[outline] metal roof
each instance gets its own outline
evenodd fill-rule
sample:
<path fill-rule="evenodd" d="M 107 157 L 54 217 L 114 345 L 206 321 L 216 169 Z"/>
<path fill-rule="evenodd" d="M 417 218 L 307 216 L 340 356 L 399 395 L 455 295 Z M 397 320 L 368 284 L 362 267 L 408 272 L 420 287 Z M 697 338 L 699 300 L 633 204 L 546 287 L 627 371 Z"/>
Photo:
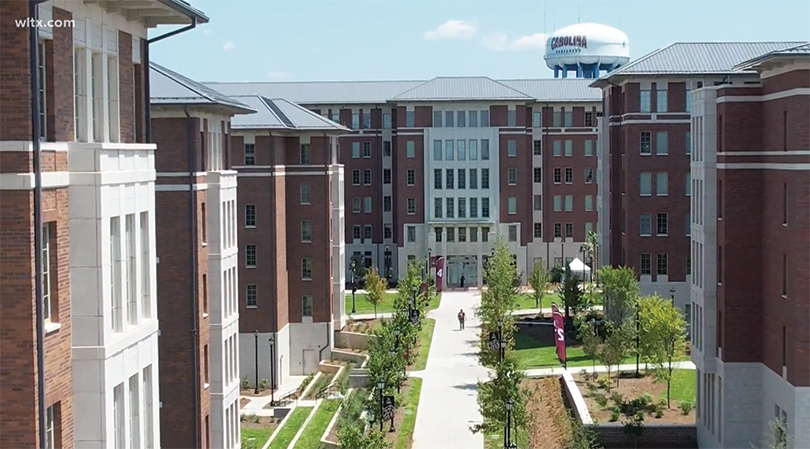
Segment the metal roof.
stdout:
<path fill-rule="evenodd" d="M 155 63 L 150 61 L 150 105 L 202 105 L 222 107 L 235 114 L 249 114 L 257 111 L 253 108 L 189 78 Z"/>
<path fill-rule="evenodd" d="M 231 128 L 236 129 L 258 129 L 339 132 L 349 132 L 349 129 L 315 113 L 286 99 L 278 98 L 271 99 L 260 95 L 235 96 L 235 97 L 256 110 L 256 114 L 237 116 L 231 120 Z"/>
<path fill-rule="evenodd" d="M 810 41 L 802 44 L 776 50 L 767 53 L 745 61 L 735 66 L 735 70 L 748 70 L 752 69 L 760 63 L 776 58 L 787 58 L 806 57 L 810 56 Z"/>
<path fill-rule="evenodd" d="M 533 100 L 529 96 L 512 88 L 486 77 L 438 77 L 431 80 L 393 97 L 391 101 L 441 101 L 464 100 L 517 100 L 522 101 Z"/>
<path fill-rule="evenodd" d="M 388 102 L 407 101 L 500 100 L 564 102 L 581 101 L 601 101 L 601 93 L 588 88 L 590 80 L 582 79 L 543 79 L 495 80 L 485 77 L 438 77 L 428 81 L 368 81 L 346 82 L 255 82 L 239 83 L 211 82 L 205 83 L 223 93 L 234 96 L 245 95 L 259 95 L 271 98 L 282 98 L 304 105 L 384 104 Z"/>

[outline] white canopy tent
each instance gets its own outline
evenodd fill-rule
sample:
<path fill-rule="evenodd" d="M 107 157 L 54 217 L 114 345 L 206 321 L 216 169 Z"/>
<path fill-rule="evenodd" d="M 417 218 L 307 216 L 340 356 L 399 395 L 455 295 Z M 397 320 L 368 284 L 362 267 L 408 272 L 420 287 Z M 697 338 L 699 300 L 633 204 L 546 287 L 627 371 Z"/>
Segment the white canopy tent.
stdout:
<path fill-rule="evenodd" d="M 591 268 L 585 264 L 578 258 L 574 258 L 569 264 L 569 268 L 572 274 L 577 275 L 581 280 L 585 280 L 590 276 Z"/>

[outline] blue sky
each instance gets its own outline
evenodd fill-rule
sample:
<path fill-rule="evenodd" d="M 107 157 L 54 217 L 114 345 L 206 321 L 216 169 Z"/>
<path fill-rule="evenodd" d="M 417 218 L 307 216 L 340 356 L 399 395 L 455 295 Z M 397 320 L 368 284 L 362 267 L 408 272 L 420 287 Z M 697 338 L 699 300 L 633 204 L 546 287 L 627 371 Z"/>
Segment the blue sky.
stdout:
<path fill-rule="evenodd" d="M 438 76 L 488 76 L 494 78 L 545 78 L 554 76 L 543 60 L 544 34 L 577 22 L 598 22 L 618 28 L 627 33 L 633 59 L 676 41 L 810 41 L 810 2 L 801 0 L 529 0 L 216 0 L 191 0 L 192 4 L 205 12 L 212 21 L 191 31 L 153 44 L 150 57 L 155 61 L 199 81 L 274 81 L 428 79 Z M 172 29 L 164 26 L 150 31 L 150 37 Z"/>

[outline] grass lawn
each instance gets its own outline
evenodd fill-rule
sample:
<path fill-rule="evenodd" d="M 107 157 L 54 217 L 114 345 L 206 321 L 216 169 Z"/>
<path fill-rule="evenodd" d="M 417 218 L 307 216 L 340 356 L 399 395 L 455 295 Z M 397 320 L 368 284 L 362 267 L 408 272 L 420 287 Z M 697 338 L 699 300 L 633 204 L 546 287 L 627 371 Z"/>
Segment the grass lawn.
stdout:
<path fill-rule="evenodd" d="M 413 371 L 425 370 L 433 335 L 436 322 L 435 319 L 428 318 L 423 321 L 422 329 L 418 335 L 418 339 L 419 353 L 411 369 Z"/>
<path fill-rule="evenodd" d="M 527 309 L 532 309 L 536 308 L 536 303 L 532 293 L 522 293 L 518 295 L 516 303 L 516 310 Z M 562 302 L 558 294 L 548 295 L 548 294 L 543 297 L 541 305 L 542 308 L 550 308 L 552 302 L 556 302 L 558 306 L 562 306 L 561 302 Z"/>
<path fill-rule="evenodd" d="M 357 314 L 374 314 L 374 306 L 369 302 L 365 293 L 355 293 L 355 308 Z M 377 313 L 386 313 L 393 312 L 393 304 L 394 300 L 397 296 L 397 293 L 390 293 L 386 292 L 382 302 L 377 306 Z M 346 314 L 351 314 L 352 308 L 352 294 L 348 293 L 345 297 L 346 311 L 345 309 Z"/>
<path fill-rule="evenodd" d="M 422 378 L 410 378 L 409 381 L 410 386 L 405 406 L 404 418 L 400 425 L 395 447 L 395 449 L 409 449 L 411 448 L 415 423 L 419 402 L 422 383 Z"/>
<path fill-rule="evenodd" d="M 312 411 L 313 407 L 296 407 L 293 411 L 271 443 L 268 449 L 287 449 L 287 448 L 309 415 Z"/>
<path fill-rule="evenodd" d="M 515 336 L 516 343 L 514 352 L 522 368 L 538 368 L 562 366 L 557 357 L 556 348 L 553 344 L 553 341 L 541 341 L 535 337 L 517 332 Z M 592 359 L 584 353 L 580 346 L 570 346 L 566 347 L 567 363 L 568 367 L 589 366 L 593 364 Z M 626 357 L 622 363 L 635 363 L 635 355 Z M 601 364 L 596 360 L 597 365 Z"/>
<path fill-rule="evenodd" d="M 681 402 L 685 401 L 689 401 L 694 404 L 696 400 L 696 371 L 687 369 L 677 369 L 673 371 L 673 377 L 671 383 L 671 399 Z M 660 397 L 662 398 L 666 398 L 666 392 L 664 391 Z"/>
<path fill-rule="evenodd" d="M 316 410 L 315 414 L 296 443 L 293 449 L 311 449 L 320 447 L 320 440 L 338 408 L 340 403 L 337 399 L 327 399 L 322 401 L 320 406 Z"/>
<path fill-rule="evenodd" d="M 262 448 L 272 434 L 277 426 L 277 422 L 273 418 L 252 416 L 253 417 L 243 417 L 241 421 L 241 446 L 246 449 L 250 447 L 258 449 Z M 255 440 L 251 443 L 248 443 L 251 439 Z"/>

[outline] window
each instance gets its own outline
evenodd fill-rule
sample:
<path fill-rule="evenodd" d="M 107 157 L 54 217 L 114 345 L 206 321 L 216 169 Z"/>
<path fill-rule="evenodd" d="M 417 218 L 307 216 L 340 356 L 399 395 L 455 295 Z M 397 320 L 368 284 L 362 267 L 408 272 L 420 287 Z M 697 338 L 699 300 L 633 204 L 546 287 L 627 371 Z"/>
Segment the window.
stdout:
<path fill-rule="evenodd" d="M 455 158 L 454 141 L 452 140 L 446 140 L 445 143 L 445 160 L 449 161 L 453 161 Z"/>
<path fill-rule="evenodd" d="M 560 184 L 562 181 L 562 169 L 560 168 L 554 168 L 553 174 L 554 178 L 554 184 Z"/>
<path fill-rule="evenodd" d="M 74 52 L 74 119 L 75 141 L 87 142 L 87 133 L 86 125 L 87 121 L 86 102 L 87 93 L 86 88 L 86 63 L 84 49 L 76 48 Z M 40 57 L 44 60 L 44 55 L 40 53 Z"/>
<path fill-rule="evenodd" d="M 407 226 L 407 241 L 410 243 L 416 242 L 416 227 L 414 226 Z"/>
<path fill-rule="evenodd" d="M 489 139 L 481 139 L 481 160 L 484 161 L 488 161 L 489 159 Z"/>
<path fill-rule="evenodd" d="M 508 214 L 513 215 L 513 214 L 517 214 L 517 198 L 515 197 L 509 197 L 508 200 Z"/>
<path fill-rule="evenodd" d="M 651 173 L 642 172 L 640 175 L 640 181 L 639 188 L 640 196 L 651 196 L 652 189 L 651 182 Z"/>
<path fill-rule="evenodd" d="M 685 92 L 685 112 L 691 112 L 691 90 L 687 87 L 686 91 Z"/>
<path fill-rule="evenodd" d="M 458 188 L 461 189 L 466 189 L 466 170 L 464 169 L 458 169 Z"/>
<path fill-rule="evenodd" d="M 351 116 L 351 129 L 359 129 L 360 127 L 360 118 L 359 113 L 355 113 L 353 112 Z"/>
<path fill-rule="evenodd" d="M 392 208 L 392 197 L 387 195 L 383 197 L 384 207 L 383 211 L 386 212 L 391 212 Z"/>
<path fill-rule="evenodd" d="M 659 131 L 656 135 L 656 155 L 668 155 L 668 132 L 664 131 Z"/>
<path fill-rule="evenodd" d="M 312 242 L 312 220 L 301 220 L 301 242 Z"/>
<path fill-rule="evenodd" d="M 587 127 L 593 127 L 597 125 L 595 125 L 594 116 L 594 112 L 585 112 L 584 119 L 586 128 Z"/>
<path fill-rule="evenodd" d="M 255 151 L 255 144 L 244 144 L 244 165 L 248 166 L 252 166 L 256 164 Z"/>
<path fill-rule="evenodd" d="M 478 228 L 476 227 L 470 227 L 469 230 L 470 236 L 469 241 L 472 242 L 478 242 Z"/>
<path fill-rule="evenodd" d="M 363 212 L 366 213 L 371 213 L 372 211 L 372 198 L 371 196 L 367 196 L 363 198 Z"/>
<path fill-rule="evenodd" d="M 471 217 L 469 218 L 478 218 L 478 198 L 469 198 L 470 212 L 469 216 Z"/>
<path fill-rule="evenodd" d="M 573 211 L 573 195 L 566 195 L 565 198 L 565 211 Z"/>
<path fill-rule="evenodd" d="M 311 204 L 311 185 L 308 183 L 301 183 L 300 188 L 300 204 L 307 205 Z"/>
<path fill-rule="evenodd" d="M 370 129 L 371 127 L 371 114 L 365 111 L 362 115 L 362 125 L 363 129 Z"/>
<path fill-rule="evenodd" d="M 251 204 L 247 204 L 245 207 L 245 227 L 256 227 L 256 205 Z"/>
<path fill-rule="evenodd" d="M 257 246 L 254 244 L 247 244 L 245 253 L 246 261 L 246 267 L 253 268 L 257 267 Z"/>
<path fill-rule="evenodd" d="M 353 240 L 360 240 L 362 235 L 361 226 L 359 225 L 353 225 L 352 230 L 352 236 Z"/>
<path fill-rule="evenodd" d="M 565 156 L 573 156 L 573 144 L 572 140 L 566 140 L 565 143 Z"/>
<path fill-rule="evenodd" d="M 481 240 L 484 244 L 485 243 L 489 241 L 490 228 L 488 227 L 482 227 L 481 230 Z M 486 259 L 484 259 L 484 262 L 486 262 Z"/>
<path fill-rule="evenodd" d="M 478 121 L 478 111 L 468 111 L 469 118 L 468 122 L 468 126 L 471 127 L 477 127 L 479 126 Z"/>
<path fill-rule="evenodd" d="M 668 95 L 667 97 L 668 92 L 667 90 L 663 90 L 659 87 L 657 91 L 656 90 L 657 96 L 657 112 L 661 113 L 663 112 L 667 112 L 668 108 L 667 106 Z"/>
<path fill-rule="evenodd" d="M 140 411 L 139 390 L 140 384 L 137 373 L 129 378 L 129 399 L 130 411 L 129 415 L 130 441 L 130 448 L 136 448 L 140 447 Z"/>
<path fill-rule="evenodd" d="M 788 353 L 788 347 L 787 328 L 783 324 L 781 334 L 782 346 L 781 357 L 782 361 L 783 371 L 785 371 L 787 367 Z"/>
<path fill-rule="evenodd" d="M 442 112 L 440 111 L 433 111 L 433 127 L 439 128 L 442 127 Z"/>
<path fill-rule="evenodd" d="M 386 129 L 391 129 L 392 127 L 392 114 L 390 113 L 383 113 L 383 128 Z"/>
<path fill-rule="evenodd" d="M 415 123 L 414 111 L 406 111 L 406 117 L 405 115 L 406 121 L 406 125 L 404 125 L 408 128 L 413 128 L 415 125 L 414 121 Z"/>
<path fill-rule="evenodd" d="M 153 421 L 153 407 L 152 366 L 150 365 L 143 369 L 142 374 L 142 390 L 144 406 L 143 404 L 144 436 L 144 447 L 147 449 L 152 449 L 154 446 L 153 442 L 154 438 Z"/>
<path fill-rule="evenodd" d="M 91 80 L 92 94 L 93 98 L 91 103 L 92 107 L 91 117 L 93 122 L 93 142 L 104 142 L 103 129 L 103 116 L 102 111 L 104 94 L 103 93 L 104 88 L 102 66 L 103 68 L 102 54 L 94 52 L 91 58 Z M 44 94 L 44 83 L 42 83 L 42 89 Z M 41 111 L 45 111 L 45 107 L 41 107 Z M 45 58 L 42 58 L 43 65 Z M 40 52 L 44 55 L 44 50 Z M 44 100 L 45 95 L 41 96 Z M 44 119 L 41 123 L 45 124 Z"/>
<path fill-rule="evenodd" d="M 392 176 L 392 174 L 391 169 L 384 169 L 383 174 L 383 183 L 386 184 L 391 184 Z"/>
<path fill-rule="evenodd" d="M 565 180 L 566 184 L 570 184 L 573 183 L 573 168 L 567 167 L 569 168 L 565 168 Z"/>
<path fill-rule="evenodd" d="M 312 260 L 309 258 L 302 258 L 301 269 L 302 280 L 312 280 Z"/>
<path fill-rule="evenodd" d="M 490 216 L 490 203 L 489 198 L 483 197 L 485 198 L 481 198 L 481 214 L 482 218 L 489 218 Z"/>
<path fill-rule="evenodd" d="M 340 123 L 340 121 L 339 112 L 332 111 L 330 115 L 330 120 L 336 123 Z"/>
<path fill-rule="evenodd" d="M 352 142 L 352 158 L 360 158 L 360 143 L 358 142 Z"/>
<path fill-rule="evenodd" d="M 788 184 L 784 182 L 783 186 L 782 205 L 782 224 L 787 226 L 788 220 Z"/>
<path fill-rule="evenodd" d="M 640 236 L 651 236 L 651 213 L 642 213 L 640 216 L 640 233 L 639 231 Z"/>
<path fill-rule="evenodd" d="M 305 317 L 312 317 L 312 296 L 306 295 L 302 297 L 302 316 Z"/>
<path fill-rule="evenodd" d="M 433 160 L 436 161 L 441 161 L 442 159 L 442 141 L 440 140 L 434 140 L 433 143 Z"/>
<path fill-rule="evenodd" d="M 585 182 L 586 184 L 590 184 L 593 183 L 593 168 L 585 168 L 585 172 L 584 176 Z"/>
<path fill-rule="evenodd" d="M 585 195 L 584 201 L 585 205 L 585 211 L 593 211 L 593 200 L 592 195 Z"/>
<path fill-rule="evenodd" d="M 478 140 L 476 139 L 470 139 L 468 143 L 468 154 L 469 160 L 473 161 L 478 160 Z"/>
<path fill-rule="evenodd" d="M 558 156 L 562 156 L 562 141 L 558 140 L 554 140 L 556 141 L 553 141 L 553 156 L 558 157 Z"/>
<path fill-rule="evenodd" d="M 541 183 L 542 181 L 542 169 L 540 168 L 534 168 L 533 171 L 533 182 L 536 183 Z"/>
<path fill-rule="evenodd" d="M 369 142 L 363 142 L 363 157 L 366 158 L 371 158 L 371 143 Z"/>
<path fill-rule="evenodd" d="M 651 254 L 647 253 L 641 253 L 640 270 L 640 275 L 651 275 L 652 272 L 651 267 Z"/>
<path fill-rule="evenodd" d="M 246 287 L 246 307 L 251 308 L 257 307 L 257 285 L 253 284 L 247 284 Z"/>
<path fill-rule="evenodd" d="M 716 199 L 717 203 L 716 208 L 717 206 L 717 218 L 722 220 L 723 212 L 723 186 L 722 181 L 718 180 L 717 189 L 717 197 Z"/>
<path fill-rule="evenodd" d="M 58 404 L 54 404 L 46 409 L 46 423 L 45 427 L 46 441 L 46 449 L 56 449 L 56 434 L 57 432 L 55 426 L 58 425 L 58 414 L 54 409 L 60 405 Z"/>
<path fill-rule="evenodd" d="M 509 168 L 508 171 L 508 185 L 512 185 L 513 186 L 517 184 L 517 172 L 516 168 Z"/>
<path fill-rule="evenodd" d="M 445 184 L 447 189 L 454 189 L 454 170 L 452 169 L 446 169 Z"/>
<path fill-rule="evenodd" d="M 533 155 L 538 156 L 542 155 L 542 141 L 540 140 L 536 140 L 534 141 L 533 142 Z"/>
<path fill-rule="evenodd" d="M 457 142 L 458 158 L 459 161 L 465 161 L 466 159 L 466 140 L 458 140 Z"/>
<path fill-rule="evenodd" d="M 450 227 L 448 228 L 447 229 L 447 242 L 455 242 L 455 228 Z"/>
<path fill-rule="evenodd" d="M 651 155 L 651 133 L 648 131 L 642 131 L 640 134 L 640 154 L 645 155 Z"/>
<path fill-rule="evenodd" d="M 657 275 L 668 275 L 668 254 L 657 254 Z"/>
<path fill-rule="evenodd" d="M 573 223 L 566 223 L 565 226 L 565 234 L 566 238 L 573 238 Z"/>
<path fill-rule="evenodd" d="M 542 223 L 534 223 L 534 238 L 542 238 Z"/>
<path fill-rule="evenodd" d="M 391 239 L 392 237 L 392 228 L 391 224 L 384 224 L 384 239 Z"/>
<path fill-rule="evenodd" d="M 125 286 L 127 297 L 127 320 L 129 325 L 137 325 L 138 321 L 138 301 L 136 285 L 137 283 L 137 276 L 136 251 L 135 218 L 134 214 L 127 214 L 125 218 L 125 227 L 126 247 L 125 266 L 126 271 Z M 205 224 L 204 207 L 203 208 L 203 235 L 204 235 Z"/>
<path fill-rule="evenodd" d="M 591 222 L 586 222 L 585 225 L 585 234 L 586 236 L 593 231 L 593 223 Z"/>
<path fill-rule="evenodd" d="M 140 212 L 140 229 L 141 261 L 141 312 L 143 318 L 151 318 L 151 269 L 149 221 L 149 217 L 148 212 Z"/>
<path fill-rule="evenodd" d="M 788 294 L 788 256 L 785 254 L 783 254 L 782 259 L 782 296 L 787 298 Z"/>
<path fill-rule="evenodd" d="M 406 143 L 406 157 L 409 158 L 414 158 L 415 156 L 415 141 L 409 139 Z"/>
<path fill-rule="evenodd" d="M 517 154 L 516 141 L 517 140 L 511 139 L 507 141 L 507 153 L 508 157 L 516 157 Z"/>
<path fill-rule="evenodd" d="M 490 185 L 490 181 L 489 170 L 488 168 L 482 168 L 481 171 L 481 188 L 484 189 L 489 189 Z"/>
<path fill-rule="evenodd" d="M 466 127 L 466 111 L 459 111 L 456 113 L 457 121 L 457 127 Z"/>
<path fill-rule="evenodd" d="M 440 169 L 434 169 L 434 189 L 442 189 L 442 170 Z"/>
<path fill-rule="evenodd" d="M 573 127 L 573 112 L 571 111 L 565 111 L 564 116 L 565 121 L 564 125 L 566 128 L 571 127 Z"/>
<path fill-rule="evenodd" d="M 443 233 L 443 228 L 439 227 L 436 227 L 435 230 L 435 241 L 437 242 L 441 242 L 444 240 L 442 239 Z"/>
<path fill-rule="evenodd" d="M 686 275 L 691 275 L 692 273 L 691 254 L 687 254 L 686 259 Z M 687 320 L 689 320 L 690 315 L 687 315 Z"/>
<path fill-rule="evenodd" d="M 443 200 L 440 198 L 434 198 L 434 218 L 443 218 Z"/>
<path fill-rule="evenodd" d="M 445 201 L 446 202 L 447 218 L 454 218 L 455 214 L 455 202 L 454 198 L 446 198 Z"/>
<path fill-rule="evenodd" d="M 310 165 L 311 163 L 310 144 L 300 144 L 300 165 Z"/>
<path fill-rule="evenodd" d="M 480 127 L 485 127 L 485 128 L 490 126 L 489 119 L 489 110 L 484 110 L 480 111 Z"/>
<path fill-rule="evenodd" d="M 454 112 L 452 111 L 445 111 L 445 121 L 444 126 L 447 127 L 454 127 Z"/>
<path fill-rule="evenodd" d="M 562 112 L 560 111 L 554 111 L 553 114 L 553 125 L 551 125 L 555 128 L 559 128 L 562 127 Z"/>
<path fill-rule="evenodd" d="M 353 170 L 352 173 L 352 185 L 356 185 L 354 186 L 360 185 L 360 170 Z"/>
<path fill-rule="evenodd" d="M 658 172 L 656 179 L 656 196 L 668 196 L 668 172 Z"/>
<path fill-rule="evenodd" d="M 691 131 L 687 131 L 685 135 L 685 154 L 687 155 L 691 155 L 691 143 L 692 145 L 691 138 Z"/>
<path fill-rule="evenodd" d="M 657 213 L 657 236 L 666 236 L 668 233 L 668 213 Z"/>
<path fill-rule="evenodd" d="M 553 210 L 556 212 L 562 211 L 562 196 L 556 194 L 553 198 Z"/>
<path fill-rule="evenodd" d="M 788 111 L 783 111 L 783 139 L 782 137 L 783 143 L 783 151 L 787 151 L 788 149 Z"/>
<path fill-rule="evenodd" d="M 414 186 L 415 184 L 415 170 L 411 169 L 407 170 L 407 185 L 410 186 Z"/>
<path fill-rule="evenodd" d="M 562 236 L 562 227 L 561 223 L 554 223 L 554 237 L 557 238 L 561 238 Z"/>
<path fill-rule="evenodd" d="M 509 225 L 508 230 L 508 236 L 509 242 L 517 242 L 518 238 L 518 226 L 516 225 Z"/>
<path fill-rule="evenodd" d="M 416 199 L 411 197 L 407 199 L 407 214 L 410 215 L 415 215 L 416 211 Z"/>
<path fill-rule="evenodd" d="M 651 94 L 650 90 L 640 90 L 640 112 L 647 113 L 651 112 Z"/>
<path fill-rule="evenodd" d="M 541 112 L 533 112 L 532 115 L 532 127 L 537 128 L 541 127 Z"/>
<path fill-rule="evenodd" d="M 119 67 L 117 56 L 108 56 L 107 73 L 107 85 L 106 83 L 108 97 L 107 101 L 108 115 L 108 133 L 110 142 L 119 142 L 119 128 L 120 124 L 119 117 L 120 110 L 119 101 L 119 77 L 118 73 Z M 40 61 L 42 64 L 44 61 Z"/>
<path fill-rule="evenodd" d="M 372 181 L 372 171 L 370 170 L 364 170 L 363 175 L 363 184 L 366 185 L 371 185 Z"/>
<path fill-rule="evenodd" d="M 533 195 L 533 210 L 536 211 L 541 211 L 542 209 L 542 195 L 536 194 L 537 195 Z"/>
<path fill-rule="evenodd" d="M 42 229 L 42 248 L 43 296 L 44 319 L 47 321 L 56 321 L 56 317 L 52 314 L 53 308 L 51 293 L 51 284 L 52 280 L 51 275 L 51 254 L 52 252 L 50 243 L 51 239 L 50 224 L 43 224 Z"/>
<path fill-rule="evenodd" d="M 113 428 L 114 444 L 115 449 L 125 449 L 125 408 L 124 389 L 123 382 L 114 387 L 113 394 L 113 412 L 114 424 Z"/>
<path fill-rule="evenodd" d="M 466 218 L 466 198 L 458 198 L 458 218 Z"/>
<path fill-rule="evenodd" d="M 469 169 L 469 188 L 472 189 L 477 189 L 478 187 L 478 173 L 477 169 Z"/>
<path fill-rule="evenodd" d="M 508 110 L 507 113 L 507 126 L 512 127 L 516 126 L 516 110 Z"/>
<path fill-rule="evenodd" d="M 114 332 L 121 332 L 123 325 L 122 282 L 122 259 L 121 248 L 120 221 L 119 217 L 112 217 L 110 220 L 110 232 L 112 273 L 111 292 L 112 304 L 111 323 Z"/>

